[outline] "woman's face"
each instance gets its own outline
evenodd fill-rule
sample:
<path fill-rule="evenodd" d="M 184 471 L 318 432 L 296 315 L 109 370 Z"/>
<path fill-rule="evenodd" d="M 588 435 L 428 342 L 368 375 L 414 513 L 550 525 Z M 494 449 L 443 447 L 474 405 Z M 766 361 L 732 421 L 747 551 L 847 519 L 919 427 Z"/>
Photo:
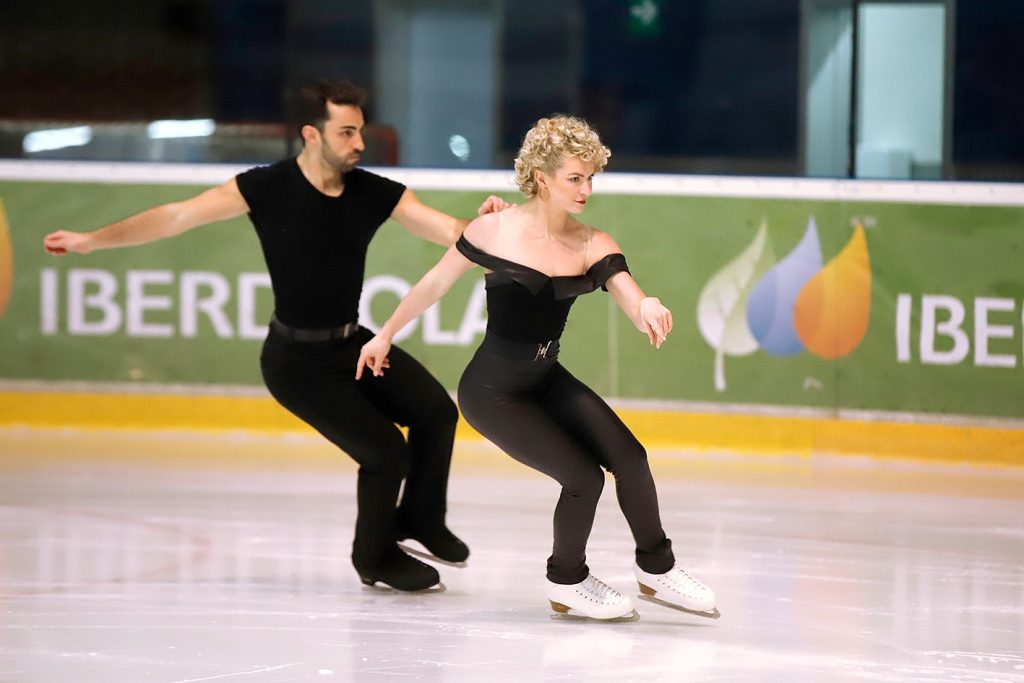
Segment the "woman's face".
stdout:
<path fill-rule="evenodd" d="M 548 202 L 571 213 L 581 213 L 592 191 L 592 182 L 596 167 L 591 163 L 582 161 L 577 157 L 568 157 L 553 175 L 541 174 L 549 192 Z"/>

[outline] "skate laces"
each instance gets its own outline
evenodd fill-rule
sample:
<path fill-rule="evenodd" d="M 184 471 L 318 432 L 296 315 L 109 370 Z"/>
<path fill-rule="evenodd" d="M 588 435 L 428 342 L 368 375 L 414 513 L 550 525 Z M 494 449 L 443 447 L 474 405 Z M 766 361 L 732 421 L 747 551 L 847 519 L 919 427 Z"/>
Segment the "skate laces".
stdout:
<path fill-rule="evenodd" d="M 616 602 L 620 601 L 622 597 L 620 593 L 593 575 L 589 575 L 581 587 L 582 591 L 602 603 L 609 602 Z"/>
<path fill-rule="evenodd" d="M 699 595 L 709 591 L 708 587 L 698 580 L 690 575 L 683 569 L 679 567 L 675 567 L 665 575 L 667 581 L 673 589 L 681 593 L 692 595 Z"/>

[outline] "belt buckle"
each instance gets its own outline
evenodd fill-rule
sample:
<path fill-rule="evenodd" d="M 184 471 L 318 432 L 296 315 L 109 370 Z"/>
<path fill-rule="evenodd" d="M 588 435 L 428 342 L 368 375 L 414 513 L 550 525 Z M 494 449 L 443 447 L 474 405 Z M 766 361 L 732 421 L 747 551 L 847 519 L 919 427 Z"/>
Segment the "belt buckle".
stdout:
<path fill-rule="evenodd" d="M 548 340 L 545 344 L 537 343 L 537 352 L 533 361 L 536 361 L 540 359 L 546 359 L 548 351 L 551 345 L 553 340 Z"/>
<path fill-rule="evenodd" d="M 350 322 L 338 327 L 328 329 L 329 339 L 337 339 L 346 340 L 353 336 L 358 329 L 358 322 Z"/>

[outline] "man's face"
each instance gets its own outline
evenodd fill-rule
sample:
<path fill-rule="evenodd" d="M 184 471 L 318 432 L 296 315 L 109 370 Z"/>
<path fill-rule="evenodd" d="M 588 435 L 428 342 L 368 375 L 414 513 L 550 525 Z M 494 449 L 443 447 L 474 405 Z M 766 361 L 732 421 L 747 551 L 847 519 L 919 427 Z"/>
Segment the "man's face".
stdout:
<path fill-rule="evenodd" d="M 354 168 L 365 148 L 362 133 L 364 118 L 360 108 L 352 105 L 338 105 L 328 102 L 327 107 L 329 117 L 322 128 L 320 149 L 323 162 L 339 173 L 346 173 Z"/>

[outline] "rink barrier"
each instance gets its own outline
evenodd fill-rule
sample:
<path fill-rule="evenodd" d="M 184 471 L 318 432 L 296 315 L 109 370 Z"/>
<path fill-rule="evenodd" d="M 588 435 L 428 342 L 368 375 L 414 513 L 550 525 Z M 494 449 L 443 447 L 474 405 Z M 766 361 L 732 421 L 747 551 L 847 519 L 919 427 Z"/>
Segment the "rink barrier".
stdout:
<path fill-rule="evenodd" d="M 615 406 L 618 414 L 647 448 L 662 451 L 740 453 L 808 457 L 827 454 L 962 463 L 1024 466 L 1024 430 L 1014 423 L 965 422 L 960 424 L 909 421 L 899 416 L 830 417 L 730 412 L 709 412 L 629 407 Z M 34 391 L 0 392 L 0 426 L 40 428 L 143 429 L 158 431 L 233 431 L 315 435 L 314 431 L 264 395 L 163 395 Z M 482 437 L 461 419 L 455 437 L 463 441 L 482 441 Z"/>
<path fill-rule="evenodd" d="M 621 314 L 582 302 L 573 313 L 577 328 L 574 362 L 592 375 L 592 386 L 603 395 L 633 397 L 612 403 L 647 446 L 705 451 L 812 454 L 830 453 L 1024 465 L 1024 415 L 1019 397 L 1021 307 L 1024 303 L 1011 285 L 1020 281 L 1016 263 L 1004 256 L 1018 250 L 1024 200 L 1023 184 L 694 176 L 614 173 L 598 175 L 593 215 L 616 227 L 624 240 L 645 226 L 629 223 L 636 216 L 653 216 L 652 224 L 683 226 L 713 227 L 730 244 L 698 243 L 717 249 L 694 269 L 641 268 L 653 291 L 686 292 L 676 335 L 655 364 L 620 332 Z M 80 261 L 51 259 L 38 248 L 39 230 L 65 220 L 88 223 L 108 209 L 120 215 L 175 196 L 173 187 L 221 183 L 247 167 L 227 165 L 0 161 L 0 182 L 9 182 L 10 236 L 19 265 L 2 273 L 15 284 L 0 337 L 0 425 L 167 430 L 248 430 L 287 434 L 313 434 L 274 403 L 260 386 L 253 359 L 258 342 L 243 336 L 240 316 L 232 338 L 216 339 L 205 328 L 193 339 L 127 339 L 121 331 L 84 343 L 66 334 L 67 320 L 51 317 L 41 305 L 65 290 L 64 269 L 98 269 L 118 283 L 126 270 L 177 278 L 180 272 L 219 276 L 229 288 L 260 269 L 252 239 L 243 250 L 221 251 L 216 231 L 131 254 L 112 252 Z M 857 357 L 831 365 L 807 357 L 778 360 L 760 353 L 742 361 L 759 383 L 745 389 L 734 358 L 725 363 L 729 393 L 711 393 L 713 349 L 702 342 L 691 315 L 684 313 L 714 269 L 733 257 L 765 215 L 779 243 L 792 244 L 813 212 L 831 226 L 825 255 L 836 255 L 855 218 L 884 211 L 886 240 L 904 233 L 920 242 L 886 241 L 870 252 L 881 279 L 873 310 L 885 312 L 884 325 L 874 324 Z M 939 294 L 968 311 L 992 311 L 990 325 L 978 334 L 992 343 L 993 357 L 975 353 L 958 364 L 918 367 L 918 324 L 924 296 Z M 430 200 L 454 213 L 477 206 L 459 192 L 515 193 L 511 172 L 425 169 L 377 169 L 421 192 L 438 191 Z M 407 345 L 451 390 L 467 360 L 465 348 L 433 346 L 413 337 Z M 378 263 L 374 273 L 411 279 L 417 265 L 433 263 L 434 253 L 381 234 L 378 254 L 400 250 L 409 272 Z M 987 249 L 995 260 L 965 266 L 963 236 L 994 227 L 1006 238 Z M 907 268 L 906 281 L 890 279 L 903 269 L 893 255 L 914 254 L 935 267 L 932 279 L 919 283 L 921 268 Z M 58 189 L 52 183 L 68 183 L 62 194 L 76 197 L 70 207 L 48 198 Z M 976 283 L 959 286 L 946 272 L 981 274 Z M 469 297 L 470 286 L 446 298 L 454 311 Z M 235 393 L 212 390 L 206 381 L 246 385 Z M 112 185 L 131 186 L 133 191 L 107 195 L 99 190 Z M 956 220 L 933 225 L 947 208 L 958 212 Z M 480 440 L 472 430 L 460 423 L 459 438 Z M 718 199 L 752 200 L 749 211 Z M 695 216 L 702 221 L 666 221 L 666 216 Z M 907 226 L 893 218 L 905 211 L 914 214 Z M 631 248 L 638 265 L 653 256 Z M 449 335 L 457 326 L 447 319 L 441 332 Z M 602 209 L 599 199 L 605 194 L 617 196 Z M 251 320 L 264 321 L 269 313 L 258 309 Z M 165 364 L 167 358 L 188 358 L 188 363 Z M 892 325 L 903 311 L 906 329 Z M 885 378 L 885 382 L 865 383 L 863 377 Z M 607 330 L 605 340 L 590 330 Z M 659 200 L 673 200 L 670 212 Z M 927 245 L 943 247 L 932 255 Z"/>

